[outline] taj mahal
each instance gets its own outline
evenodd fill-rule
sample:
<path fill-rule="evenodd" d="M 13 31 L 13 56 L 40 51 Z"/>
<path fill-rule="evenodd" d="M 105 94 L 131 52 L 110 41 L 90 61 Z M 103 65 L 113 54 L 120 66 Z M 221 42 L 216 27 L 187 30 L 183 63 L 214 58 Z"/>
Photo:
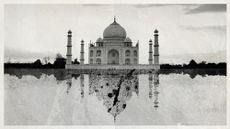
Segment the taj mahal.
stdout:
<path fill-rule="evenodd" d="M 81 45 L 80 43 L 81 48 L 80 55 L 80 64 L 72 64 L 72 34 L 71 30 L 68 31 L 67 42 L 67 53 L 66 58 L 67 56 L 66 65 L 66 69 L 77 69 L 81 70 L 86 69 L 84 70 L 91 69 L 143 69 L 158 70 L 160 69 L 159 60 L 159 56 L 158 31 L 156 28 L 154 31 L 154 46 L 151 39 L 149 41 L 149 58 L 148 60 L 149 64 L 139 64 L 139 44 L 140 46 L 139 40 L 138 42 L 134 44 L 131 39 L 127 36 L 126 30 L 117 22 L 115 17 L 114 16 L 114 21 L 110 25 L 106 27 L 103 33 L 103 38 L 99 37 L 98 38 L 95 43 L 89 43 L 88 54 L 88 64 L 85 64 L 85 60 L 84 55 L 85 57 L 84 44 L 84 40 L 81 40 Z M 154 48 L 154 53 L 153 50 L 153 46 Z"/>

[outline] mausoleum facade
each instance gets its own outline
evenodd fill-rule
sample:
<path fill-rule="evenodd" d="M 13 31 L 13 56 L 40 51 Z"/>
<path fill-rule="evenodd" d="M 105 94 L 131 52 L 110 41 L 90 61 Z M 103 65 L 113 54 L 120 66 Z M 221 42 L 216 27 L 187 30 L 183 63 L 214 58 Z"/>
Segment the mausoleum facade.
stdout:
<path fill-rule="evenodd" d="M 99 37 L 96 41 L 96 43 L 90 43 L 89 49 L 88 60 L 89 64 L 111 64 L 115 65 L 117 64 L 121 65 L 126 64 L 138 64 L 139 60 L 139 48 L 138 41 L 134 46 L 132 40 L 128 37 L 126 35 L 126 31 L 121 25 L 117 23 L 115 18 L 114 17 L 114 22 L 107 27 L 106 28 L 103 33 L 103 38 Z"/>

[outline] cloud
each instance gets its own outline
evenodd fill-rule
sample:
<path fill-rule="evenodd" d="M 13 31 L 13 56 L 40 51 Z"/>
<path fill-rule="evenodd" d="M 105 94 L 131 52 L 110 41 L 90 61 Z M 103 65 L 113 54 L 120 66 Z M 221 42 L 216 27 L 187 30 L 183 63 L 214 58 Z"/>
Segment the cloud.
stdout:
<path fill-rule="evenodd" d="M 203 13 L 218 12 L 226 12 L 226 4 L 204 4 L 206 5 L 201 5 L 195 8 L 191 9 L 186 12 L 186 14 L 196 14 Z"/>
<path fill-rule="evenodd" d="M 94 7 L 107 6 L 109 5 L 107 4 L 98 4 L 94 3 L 96 4 L 82 4 L 82 6 L 89 6 L 90 8 L 90 6 Z"/>
<path fill-rule="evenodd" d="M 155 7 L 168 6 L 170 4 L 134 4 L 133 6 L 137 8 L 144 8 Z"/>
<path fill-rule="evenodd" d="M 82 4 L 82 6 L 96 7 L 105 6 L 127 6 L 125 5 L 132 6 L 138 8 L 143 8 L 156 7 L 167 6 L 170 4 Z"/>
<path fill-rule="evenodd" d="M 207 61 L 208 63 L 211 62 L 217 63 L 222 62 L 226 62 L 227 58 L 226 57 L 226 50 L 219 50 L 221 51 L 213 52 L 205 53 L 189 54 L 185 54 L 169 55 L 161 56 L 161 58 L 162 62 L 166 63 L 179 64 L 187 63 L 192 59 L 194 59 L 196 62 Z"/>
<path fill-rule="evenodd" d="M 55 55 L 55 53 L 49 52 L 42 53 L 34 52 L 27 52 L 25 51 L 12 49 L 6 48 L 4 51 L 4 57 L 7 58 L 42 58 L 48 56 L 52 55 L 51 56 L 52 59 Z"/>
<path fill-rule="evenodd" d="M 212 26 L 180 26 L 183 28 L 189 30 L 195 31 L 204 30 L 208 30 L 219 31 L 226 32 L 226 25 L 222 25 L 216 26 L 218 25 L 214 25 Z"/>

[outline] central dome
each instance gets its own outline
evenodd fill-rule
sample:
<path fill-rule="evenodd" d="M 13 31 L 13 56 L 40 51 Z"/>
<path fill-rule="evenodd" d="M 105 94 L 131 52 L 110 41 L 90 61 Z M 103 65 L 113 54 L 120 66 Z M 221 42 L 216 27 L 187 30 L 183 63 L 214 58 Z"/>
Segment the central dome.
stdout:
<path fill-rule="evenodd" d="M 115 19 L 114 18 L 114 22 L 107 27 L 104 31 L 103 34 L 103 38 L 107 39 L 110 38 L 108 39 L 113 38 L 125 39 L 126 37 L 126 32 L 124 28 L 117 23 Z"/>

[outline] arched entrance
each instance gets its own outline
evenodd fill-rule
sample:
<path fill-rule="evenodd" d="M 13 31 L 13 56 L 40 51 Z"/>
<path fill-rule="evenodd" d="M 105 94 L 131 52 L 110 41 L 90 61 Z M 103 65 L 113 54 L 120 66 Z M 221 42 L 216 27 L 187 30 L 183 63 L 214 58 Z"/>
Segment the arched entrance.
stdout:
<path fill-rule="evenodd" d="M 119 52 L 117 50 L 113 49 L 109 51 L 108 54 L 108 64 L 119 64 Z"/>

